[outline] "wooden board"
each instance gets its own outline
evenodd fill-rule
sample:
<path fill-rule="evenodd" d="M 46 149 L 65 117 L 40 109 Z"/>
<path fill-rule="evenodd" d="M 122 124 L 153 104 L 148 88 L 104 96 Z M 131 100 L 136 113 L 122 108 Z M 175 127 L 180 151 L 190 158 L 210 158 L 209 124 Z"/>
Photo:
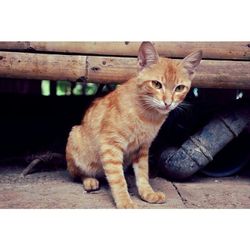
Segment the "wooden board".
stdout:
<path fill-rule="evenodd" d="M 111 56 L 131 56 L 136 57 L 138 53 L 138 49 L 141 43 L 142 42 L 0 42 L 0 50 L 40 52 L 46 52 L 76 54 L 108 55 Z M 225 59 L 250 60 L 250 42 L 244 42 L 153 42 L 157 50 L 161 56 L 177 58 L 183 58 L 194 50 L 201 49 L 203 50 L 203 58 L 210 59 Z"/>
<path fill-rule="evenodd" d="M 122 83 L 135 75 L 137 71 L 137 58 L 121 57 L 83 56 L 77 55 L 38 54 L 34 53 L 8 52 L 0 52 L 0 77 L 13 78 L 18 78 L 60 80 L 65 80 L 76 81 L 80 79 L 90 82 L 101 83 Z M 235 61 L 203 60 L 199 67 L 192 86 L 208 88 L 229 88 L 250 89 L 250 62 L 246 61 Z"/>
<path fill-rule="evenodd" d="M 29 53 L 7 52 L 0 52 L 0 77 L 10 78 L 33 79 L 65 80 L 75 81 L 81 77 L 85 77 L 87 75 L 86 60 L 86 56 L 82 56 L 74 55 L 70 56 L 66 55 L 57 55 L 37 54 Z"/>
<path fill-rule="evenodd" d="M 231 88 L 250 89 L 250 62 L 238 61 L 227 61 L 203 60 L 198 68 L 197 73 L 193 81 L 193 86 L 204 88 Z M 137 71 L 137 60 L 133 58 L 102 57 L 88 57 L 88 77 L 89 81 L 104 83 L 113 82 L 123 82 L 127 80 L 135 75 Z"/>

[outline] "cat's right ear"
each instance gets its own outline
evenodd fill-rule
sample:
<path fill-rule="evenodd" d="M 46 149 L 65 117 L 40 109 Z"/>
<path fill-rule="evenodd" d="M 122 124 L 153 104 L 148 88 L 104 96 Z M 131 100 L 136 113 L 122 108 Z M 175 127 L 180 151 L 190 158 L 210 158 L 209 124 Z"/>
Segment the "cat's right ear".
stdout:
<path fill-rule="evenodd" d="M 146 67 L 151 66 L 149 65 L 154 64 L 158 62 L 159 56 L 152 43 L 150 42 L 143 42 L 140 47 L 139 49 L 138 58 L 139 69 L 141 70 Z"/>
<path fill-rule="evenodd" d="M 202 59 L 202 52 L 203 51 L 199 50 L 192 53 L 187 56 L 182 60 L 182 64 L 183 66 L 187 71 L 189 73 L 190 79 L 193 79 L 194 75 L 194 74 Z"/>

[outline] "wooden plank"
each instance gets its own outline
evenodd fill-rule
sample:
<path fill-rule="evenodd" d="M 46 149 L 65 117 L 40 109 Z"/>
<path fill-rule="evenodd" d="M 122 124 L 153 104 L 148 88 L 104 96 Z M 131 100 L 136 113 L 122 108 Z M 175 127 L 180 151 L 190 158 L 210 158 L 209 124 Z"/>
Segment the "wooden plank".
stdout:
<path fill-rule="evenodd" d="M 36 52 L 45 52 L 77 54 L 107 55 L 112 56 L 130 56 L 137 57 L 139 47 L 142 42 L 0 42 L 0 50 L 25 51 Z M 201 49 L 203 50 L 203 58 L 210 59 L 223 59 L 250 60 L 250 42 L 244 42 L 153 42 L 157 50 L 161 56 L 177 58 L 183 58 L 194 50 Z"/>
<path fill-rule="evenodd" d="M 229 88 L 250 89 L 250 62 L 244 61 L 225 61 L 203 60 L 198 68 L 197 73 L 193 81 L 193 86 L 204 88 Z M 125 81 L 132 77 L 136 74 L 137 68 L 137 60 L 133 58 L 101 57 L 89 56 L 87 60 L 88 60 L 88 80 L 90 81 L 102 83 L 116 82 L 120 83 Z"/>
<path fill-rule="evenodd" d="M 75 81 L 78 79 L 87 75 L 86 56 L 82 56 L 74 55 L 70 56 L 66 55 L 54 55 L 26 53 L 10 52 L 0 52 L 0 76 L 7 78 L 37 79 L 62 80 L 66 80 Z"/>
<path fill-rule="evenodd" d="M 88 56 L 87 60 L 88 62 L 88 80 L 91 81 L 101 83 L 121 83 L 126 81 L 134 76 L 137 72 L 137 60 L 138 59 L 134 58 L 108 57 Z"/>
<path fill-rule="evenodd" d="M 13 78 L 43 79 L 56 80 L 65 80 L 76 81 L 80 79 L 85 79 L 90 82 L 101 83 L 122 83 L 135 75 L 137 71 L 137 58 L 89 56 L 69 55 L 43 54 L 39 54 L 15 52 L 0 52 L 0 77 Z M 250 62 L 246 61 L 229 61 L 203 60 L 199 67 L 192 86 L 208 88 L 229 88 L 250 89 Z"/>

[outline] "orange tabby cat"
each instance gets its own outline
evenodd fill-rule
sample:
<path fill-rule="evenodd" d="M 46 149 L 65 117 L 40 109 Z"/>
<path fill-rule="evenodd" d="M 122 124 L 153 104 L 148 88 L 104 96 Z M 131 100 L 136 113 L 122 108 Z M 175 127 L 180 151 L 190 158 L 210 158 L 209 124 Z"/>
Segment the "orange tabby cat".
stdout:
<path fill-rule="evenodd" d="M 140 47 L 138 57 L 139 71 L 137 75 L 120 86 L 114 91 L 102 98 L 96 100 L 93 104 L 87 111 L 84 117 L 81 125 L 73 127 L 70 133 L 66 149 L 66 155 L 68 170 L 73 177 L 81 177 L 85 191 L 91 191 L 99 188 L 99 183 L 98 178 L 105 175 L 109 183 L 114 200 L 118 208 L 135 208 L 136 206 L 131 199 L 127 189 L 127 185 L 124 175 L 123 166 L 133 165 L 136 179 L 136 183 L 140 197 L 145 201 L 152 203 L 165 203 L 165 194 L 161 192 L 155 192 L 149 184 L 148 171 L 148 151 L 151 144 L 170 111 L 177 107 L 183 100 L 189 91 L 196 67 L 199 65 L 202 55 L 201 51 L 194 52 L 179 62 L 169 59 L 159 57 L 153 45 L 149 42 L 143 42 Z"/>

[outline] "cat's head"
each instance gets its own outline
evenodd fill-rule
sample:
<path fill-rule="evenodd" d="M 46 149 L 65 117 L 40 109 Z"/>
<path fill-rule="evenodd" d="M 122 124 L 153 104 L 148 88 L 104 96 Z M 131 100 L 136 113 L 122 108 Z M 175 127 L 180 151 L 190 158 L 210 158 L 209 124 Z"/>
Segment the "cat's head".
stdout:
<path fill-rule="evenodd" d="M 138 57 L 139 70 L 138 79 L 138 88 L 140 99 L 145 107 L 146 109 L 153 110 L 153 109 L 161 113 L 166 114 L 177 107 L 185 98 L 191 87 L 191 82 L 194 76 L 197 66 L 199 65 L 202 58 L 202 51 L 197 51 L 192 53 L 180 61 L 159 57 L 159 56 L 151 42 L 143 42 L 140 47 Z"/>

